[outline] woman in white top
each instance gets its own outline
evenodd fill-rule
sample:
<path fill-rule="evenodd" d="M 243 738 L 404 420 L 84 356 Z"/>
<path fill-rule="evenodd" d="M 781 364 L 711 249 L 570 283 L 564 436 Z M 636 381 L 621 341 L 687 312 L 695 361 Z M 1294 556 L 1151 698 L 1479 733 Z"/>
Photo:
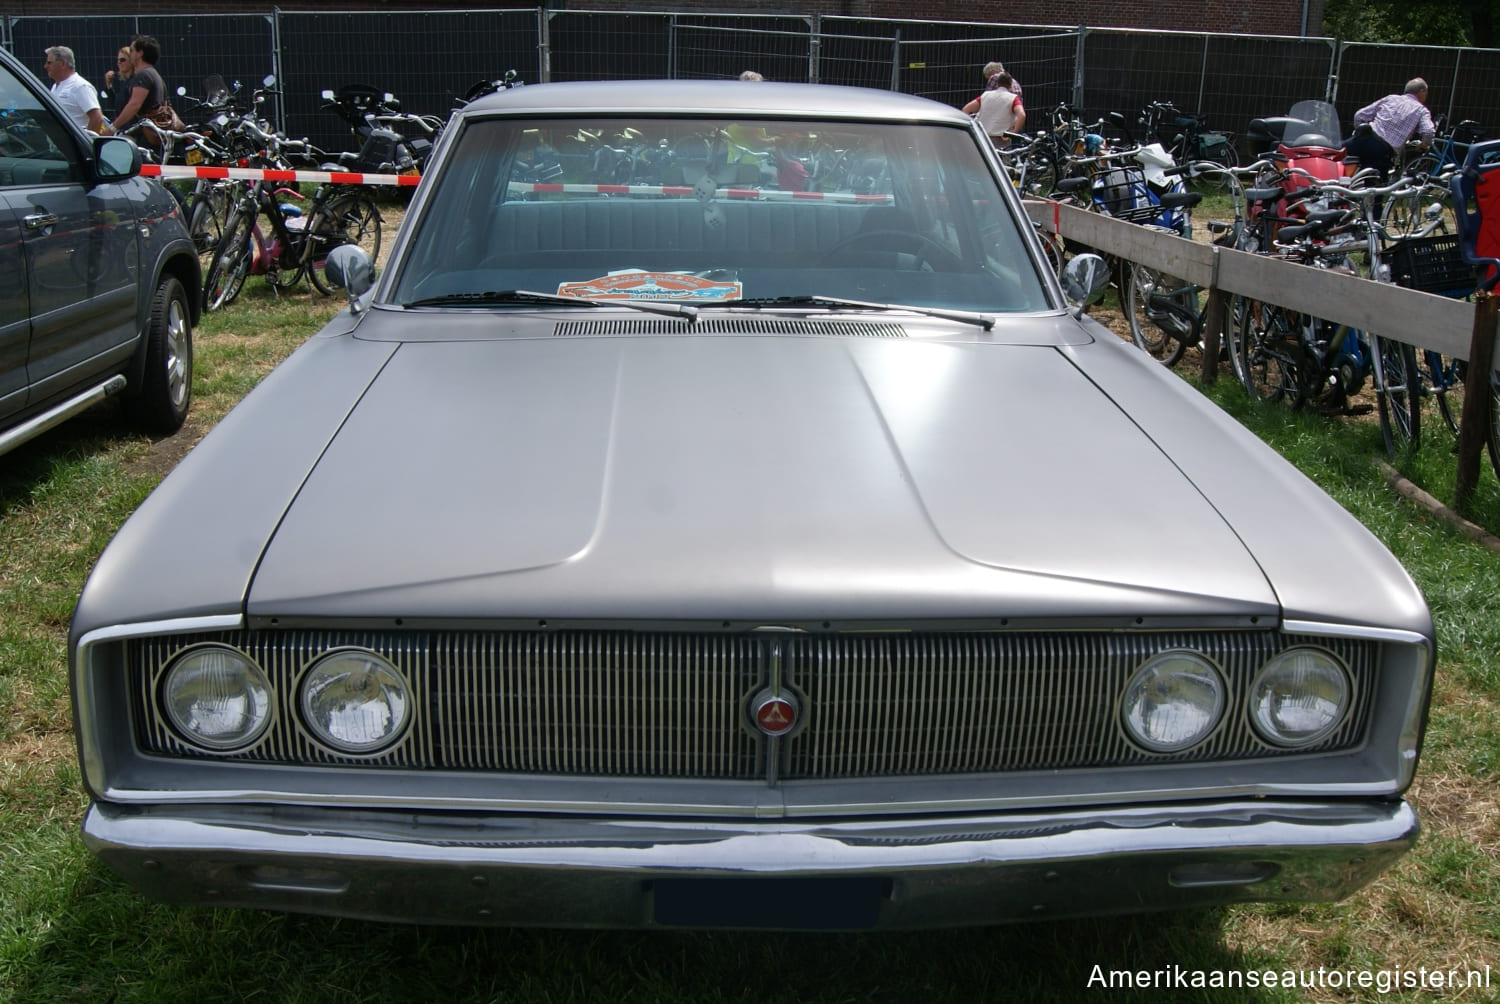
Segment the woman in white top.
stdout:
<path fill-rule="evenodd" d="M 975 116 L 985 131 L 998 146 L 1010 142 L 1004 133 L 1023 131 L 1026 115 L 1020 96 L 1010 89 L 1011 80 L 1008 74 L 1002 71 L 998 75 L 997 87 L 984 92 L 963 107 L 965 113 Z"/>

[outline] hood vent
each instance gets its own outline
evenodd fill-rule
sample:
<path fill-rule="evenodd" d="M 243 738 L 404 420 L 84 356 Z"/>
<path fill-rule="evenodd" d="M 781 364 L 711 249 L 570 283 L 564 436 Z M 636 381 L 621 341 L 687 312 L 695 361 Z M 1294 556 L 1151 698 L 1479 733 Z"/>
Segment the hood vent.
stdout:
<path fill-rule="evenodd" d="M 900 324 L 862 322 L 743 318 L 700 319 L 690 324 L 685 321 L 667 318 L 644 318 L 594 322 L 565 322 L 556 324 L 554 336 L 663 335 L 787 335 L 898 338 L 908 337 L 905 330 Z"/>

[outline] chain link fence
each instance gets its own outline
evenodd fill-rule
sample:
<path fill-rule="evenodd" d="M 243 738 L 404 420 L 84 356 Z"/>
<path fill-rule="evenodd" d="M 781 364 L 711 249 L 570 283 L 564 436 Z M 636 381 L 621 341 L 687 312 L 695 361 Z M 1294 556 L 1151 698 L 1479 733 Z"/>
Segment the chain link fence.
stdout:
<path fill-rule="evenodd" d="M 74 48 L 80 73 L 101 88 L 118 47 L 137 33 L 154 35 L 163 45 L 159 67 L 170 86 L 198 96 L 211 73 L 253 88 L 269 73 L 280 82 L 267 116 L 288 132 L 334 149 L 349 146 L 347 127 L 320 107 L 318 92 L 357 82 L 395 93 L 408 111 L 444 116 L 472 84 L 516 69 L 523 81 L 671 79 L 727 79 L 753 68 L 769 79 L 866 86 L 921 95 L 960 106 L 980 92 L 982 64 L 998 58 L 1021 81 L 1033 127 L 1046 123 L 1046 112 L 1065 101 L 1092 118 L 1113 110 L 1133 114 L 1152 100 L 1171 100 L 1185 111 L 1202 111 L 1216 130 L 1241 133 L 1253 117 L 1282 114 L 1298 99 L 1331 98 L 1348 126 L 1356 109 L 1422 75 L 1431 85 L 1430 108 L 1450 120 L 1475 119 L 1500 136 L 1500 50 L 1349 44 L 1329 39 L 817 16 L 635 13 L 524 8 L 487 10 L 298 12 L 235 14 L 0 17 L 0 42 L 41 75 L 45 47 L 62 43 Z"/>

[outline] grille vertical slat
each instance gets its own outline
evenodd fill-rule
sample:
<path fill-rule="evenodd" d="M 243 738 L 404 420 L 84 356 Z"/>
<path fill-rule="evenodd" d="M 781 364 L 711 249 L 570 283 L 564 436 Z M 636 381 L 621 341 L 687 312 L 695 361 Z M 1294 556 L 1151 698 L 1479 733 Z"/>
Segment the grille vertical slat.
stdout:
<path fill-rule="evenodd" d="M 311 765 L 359 765 L 509 773 L 756 780 L 767 778 L 766 749 L 780 747 L 779 776 L 792 779 L 933 775 L 1123 766 L 1165 760 L 1196 762 L 1286 755 L 1260 741 L 1246 723 L 1245 695 L 1257 669 L 1278 649 L 1297 642 L 1270 631 L 1207 633 L 902 634 L 779 636 L 785 680 L 805 701 L 806 724 L 791 737 L 772 745 L 751 733 L 743 705 L 766 682 L 765 638 L 748 635 L 651 634 L 624 632 L 402 632 L 267 631 L 141 639 L 126 643 L 138 745 L 156 756 L 207 757 L 178 739 L 157 704 L 162 674 L 181 651 L 209 641 L 232 645 L 248 653 L 273 681 L 277 721 L 259 746 L 220 758 Z M 351 645 L 377 650 L 408 676 L 418 714 L 405 740 L 392 749 L 369 757 L 340 756 L 315 743 L 299 725 L 296 692 L 303 671 L 327 650 Z M 1118 698 L 1133 671 L 1151 654 L 1174 648 L 1201 650 L 1220 666 L 1229 694 L 1223 726 L 1194 750 L 1168 755 L 1146 753 L 1127 741 L 1118 723 Z M 1314 749 L 1348 749 L 1361 741 L 1377 679 L 1379 645 L 1364 642 L 1308 638 L 1336 652 L 1350 668 L 1356 703 L 1347 723 Z"/>

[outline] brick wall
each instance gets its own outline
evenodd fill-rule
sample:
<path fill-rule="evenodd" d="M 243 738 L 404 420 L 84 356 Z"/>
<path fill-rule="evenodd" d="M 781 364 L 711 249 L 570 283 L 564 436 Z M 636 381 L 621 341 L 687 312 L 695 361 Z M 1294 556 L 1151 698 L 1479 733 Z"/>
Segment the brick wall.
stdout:
<path fill-rule="evenodd" d="M 1310 35 L 1320 34 L 1324 0 L 1266 0 L 1252 5 L 1240 0 L 1112 0 L 1108 3 L 1081 0 L 930 0 L 922 8 L 923 17 L 931 20 L 1106 27 L 1248 33 L 1262 35 L 1300 35 L 1305 2 Z M 3 14 L 61 16 L 91 14 L 254 13 L 279 7 L 283 10 L 382 10 L 431 9 L 435 4 L 406 0 L 344 0 L 314 5 L 257 0 L 155 0 L 149 4 L 101 0 L 5 0 Z M 666 3 L 649 0 L 565 0 L 547 5 L 553 9 L 816 14 L 904 19 L 912 17 L 913 5 L 907 0 L 674 0 Z"/>

